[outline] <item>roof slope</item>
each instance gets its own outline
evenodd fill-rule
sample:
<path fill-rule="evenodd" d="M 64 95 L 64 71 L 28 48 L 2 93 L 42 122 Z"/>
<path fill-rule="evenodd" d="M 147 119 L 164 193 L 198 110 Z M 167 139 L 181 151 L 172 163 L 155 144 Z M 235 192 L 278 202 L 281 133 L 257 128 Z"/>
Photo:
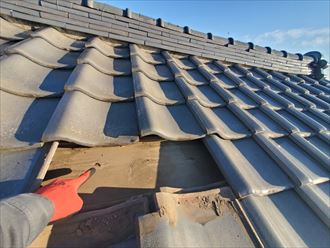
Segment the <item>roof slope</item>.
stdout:
<path fill-rule="evenodd" d="M 49 149 L 49 144 L 54 141 L 67 141 L 86 146 L 106 146 L 131 144 L 146 136 L 155 135 L 168 140 L 190 140 L 203 138 L 205 144 L 240 201 L 265 245 L 291 246 L 326 246 L 330 241 L 328 236 L 330 219 L 329 212 L 329 138 L 330 82 L 324 79 L 316 80 L 309 76 L 264 69 L 221 60 L 142 45 L 128 38 L 126 42 L 104 39 L 98 36 L 74 36 L 52 27 L 40 27 L 36 23 L 33 30 L 27 30 L 21 25 L 2 19 L 1 39 L 7 47 L 0 61 L 1 77 L 1 183 L 8 187 L 1 187 L 1 197 L 25 190 L 40 168 L 40 162 Z M 12 8 L 12 16 L 18 6 L 21 13 L 31 9 L 20 6 L 21 0 L 5 7 Z M 17 192 L 9 192 L 13 184 L 17 187 Z M 18 174 L 18 166 L 25 168 Z"/>

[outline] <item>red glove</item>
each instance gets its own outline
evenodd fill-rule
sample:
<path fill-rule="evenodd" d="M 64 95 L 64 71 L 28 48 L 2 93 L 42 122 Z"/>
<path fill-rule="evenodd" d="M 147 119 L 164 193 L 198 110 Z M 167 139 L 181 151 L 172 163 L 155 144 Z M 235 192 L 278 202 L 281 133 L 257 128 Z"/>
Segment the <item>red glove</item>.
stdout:
<path fill-rule="evenodd" d="M 83 202 L 77 192 L 78 188 L 91 176 L 96 172 L 95 168 L 91 168 L 83 173 L 78 177 L 73 179 L 59 179 L 55 180 L 49 184 L 38 189 L 35 193 L 43 196 L 49 199 L 53 203 L 54 209 L 54 213 L 50 221 L 54 221 L 68 216 L 79 211 L 83 207 Z"/>

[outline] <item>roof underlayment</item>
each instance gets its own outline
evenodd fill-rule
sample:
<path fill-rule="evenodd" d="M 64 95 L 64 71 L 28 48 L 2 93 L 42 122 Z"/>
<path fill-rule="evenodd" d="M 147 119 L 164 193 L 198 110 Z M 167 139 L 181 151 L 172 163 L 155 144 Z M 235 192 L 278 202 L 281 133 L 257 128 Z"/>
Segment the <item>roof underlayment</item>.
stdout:
<path fill-rule="evenodd" d="M 239 220 L 234 205 L 238 204 L 263 244 L 267 246 L 328 246 L 330 242 L 330 191 L 329 178 L 330 82 L 322 77 L 323 59 L 315 52 L 304 56 L 219 37 L 172 25 L 160 19 L 156 20 L 106 5 L 90 2 L 90 7 L 82 6 L 81 1 L 41 0 L 10 1 L 2 0 L 0 8 L 1 18 L 0 43 L 2 56 L 0 61 L 1 77 L 0 198 L 30 190 L 53 141 L 69 142 L 89 147 L 127 145 L 135 143 L 147 136 L 157 136 L 166 140 L 179 141 L 202 140 L 234 193 L 229 199 L 220 193 L 228 188 L 188 194 L 162 192 L 156 195 L 155 201 L 159 212 L 151 214 L 141 199 L 138 203 L 141 208 L 139 223 L 140 245 L 179 246 L 191 244 L 196 233 L 200 234 L 201 246 L 218 246 L 219 239 L 205 239 L 221 231 L 221 225 L 231 226 L 232 220 Z M 203 212 L 194 202 L 195 197 L 212 199 Z M 239 246 L 246 246 L 252 242 L 247 234 L 234 242 Z M 242 233 L 245 229 L 237 229 L 241 222 L 227 232 Z M 179 202 L 186 197 L 190 207 L 186 208 Z M 180 240 L 183 232 L 192 239 Z M 218 202 L 222 213 L 217 213 Z"/>

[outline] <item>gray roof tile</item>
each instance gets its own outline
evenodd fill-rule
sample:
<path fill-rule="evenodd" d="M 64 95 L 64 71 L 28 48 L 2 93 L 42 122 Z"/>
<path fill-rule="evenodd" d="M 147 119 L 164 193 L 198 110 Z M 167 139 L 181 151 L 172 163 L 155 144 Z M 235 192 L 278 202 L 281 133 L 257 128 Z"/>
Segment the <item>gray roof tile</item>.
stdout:
<path fill-rule="evenodd" d="M 184 57 L 182 58 L 175 58 L 175 61 L 179 68 L 186 70 L 191 70 L 196 68 L 196 65 L 192 62 L 190 61 L 189 57 Z"/>
<path fill-rule="evenodd" d="M 326 170 L 330 171 L 330 158 L 322 151 L 317 147 L 309 142 L 307 138 L 303 137 L 304 136 L 298 133 L 293 133 L 290 137 L 295 144 L 299 146 L 304 152 L 316 161 L 319 165 L 324 167 Z M 322 138 L 322 135 L 312 135 L 317 137 L 318 136 Z M 318 141 L 318 144 L 320 144 L 320 141 Z"/>
<path fill-rule="evenodd" d="M 320 80 L 317 85 L 322 86 L 323 86 L 322 89 L 329 94 L 330 94 L 329 91 L 330 90 L 326 90 L 328 86 L 329 88 L 330 86 L 330 81 L 325 79 L 326 78 L 324 78 Z"/>
<path fill-rule="evenodd" d="M 133 55 L 131 56 L 132 68 L 132 72 L 136 72 L 139 71 L 143 73 L 151 79 L 157 81 L 173 81 L 173 79 L 174 79 L 172 74 L 166 65 L 160 64 L 162 65 L 155 65 L 149 64 L 142 59 L 139 55 Z"/>
<path fill-rule="evenodd" d="M 330 204 L 330 195 L 329 197 L 330 191 L 329 189 L 330 183 L 328 182 L 320 184 L 315 185 L 315 184 L 301 186 L 296 190 L 302 199 L 303 198 L 306 203 L 313 209 L 315 214 L 318 215 L 321 220 L 330 228 L 330 210 L 329 212 Z"/>
<path fill-rule="evenodd" d="M 0 90 L 1 112 L 0 110 L 1 118 L 1 129 L 0 150 L 5 149 L 18 149 L 26 147 L 37 147 L 42 146 L 41 137 L 58 103 L 58 99 L 37 99 L 18 96 Z"/>
<path fill-rule="evenodd" d="M 49 27 L 42 29 L 35 32 L 31 33 L 31 37 L 35 37 L 44 39 L 45 40 L 54 46 L 60 49 L 71 51 L 80 51 L 84 49 L 84 42 L 82 41 L 78 41 L 74 39 L 68 37 L 54 28 L 50 27 Z"/>
<path fill-rule="evenodd" d="M 318 81 L 310 77 L 303 75 L 296 75 L 299 77 L 303 79 L 303 81 L 304 79 L 306 83 L 314 84 L 318 84 Z"/>
<path fill-rule="evenodd" d="M 250 77 L 244 76 L 240 78 L 242 79 L 240 80 L 244 80 L 243 81 L 250 90 L 255 91 L 262 89 L 260 88 L 262 87 L 258 86 L 259 85 L 255 83 L 250 79 L 248 78 Z"/>
<path fill-rule="evenodd" d="M 139 125 L 141 132 L 141 136 L 153 135 L 157 135 L 166 139 L 173 140 L 188 140 L 197 139 L 203 137 L 204 133 L 193 115 L 189 110 L 186 105 L 168 105 L 166 106 L 158 104 L 146 97 L 137 97 L 136 100 L 138 115 Z"/>
<path fill-rule="evenodd" d="M 217 163 L 218 166 L 221 171 L 239 197 L 244 197 L 251 194 L 258 195 L 266 195 L 284 190 L 292 187 L 292 184 L 286 175 L 277 164 L 276 161 L 271 158 L 253 138 L 243 139 L 232 141 L 228 140 L 224 140 L 214 135 L 204 138 L 204 142 Z"/>
<path fill-rule="evenodd" d="M 31 185 L 35 182 L 36 177 L 40 169 L 49 149 L 49 145 L 46 145 L 40 148 L 34 148 L 26 150 L 18 151 L 0 151 L 1 170 L 0 177 L 0 199 L 16 195 L 20 193 L 31 189 Z"/>
<path fill-rule="evenodd" d="M 298 112 L 297 110 L 293 111 L 296 112 L 296 116 L 302 120 L 308 125 L 316 132 L 328 132 L 329 134 L 329 131 L 328 126 L 329 128 L 329 123 L 324 125 L 316 120 L 304 114 L 304 112 Z M 318 110 L 312 109 L 316 112 Z M 323 111 L 322 113 L 324 113 Z"/>
<path fill-rule="evenodd" d="M 18 54 L 13 54 L 13 55 L 1 57 L 0 64 L 0 86 L 2 90 L 15 94 L 23 96 L 36 97 L 58 96 L 63 94 L 65 84 L 72 71 L 73 70 L 66 70 L 54 69 L 42 66 Z M 17 70 L 17 68 L 24 68 L 24 70 Z"/>
<path fill-rule="evenodd" d="M 298 195 L 294 190 L 289 190 L 283 192 L 271 195 L 267 197 L 249 196 L 242 200 L 242 204 L 255 227 L 262 240 L 266 246 L 289 247 L 326 247 L 330 241 L 330 238 L 328 234 L 329 230 L 327 227 L 310 208 Z"/>
<path fill-rule="evenodd" d="M 26 39 L 29 35 L 29 30 L 26 30 L 21 27 L 10 22 L 2 18 L 0 18 L 0 29 L 1 27 L 0 33 L 0 37 L 6 40 L 21 40 Z"/>
<path fill-rule="evenodd" d="M 136 142 L 139 140 L 138 136 L 137 117 L 134 102 L 116 103 L 106 102 L 100 101 L 90 97 L 79 91 L 66 92 L 61 99 L 58 106 L 51 119 L 43 135 L 42 140 L 46 142 L 58 140 L 62 140 L 88 146 L 122 145 Z"/>
<path fill-rule="evenodd" d="M 294 108 L 288 108 L 285 110 L 281 110 L 277 112 L 284 116 L 284 117 L 295 126 L 301 130 L 303 132 L 310 133 L 314 131 L 318 132 L 326 129 L 325 128 L 320 124 L 311 118 L 307 116 L 302 112 Z"/>
<path fill-rule="evenodd" d="M 330 141 L 328 140 L 329 141 L 324 140 L 320 137 L 316 135 L 312 136 L 306 137 L 306 141 L 307 140 L 318 149 L 326 155 L 329 160 L 330 155 L 329 144 L 326 143 Z"/>
<path fill-rule="evenodd" d="M 72 91 L 77 90 L 82 92 L 98 100 L 105 101 L 115 102 L 119 101 L 132 100 L 134 97 L 133 84 L 131 76 L 114 76 L 105 74 L 99 71 L 89 64 L 78 64 L 75 68 L 68 79 L 65 86 L 65 91 Z"/>
<path fill-rule="evenodd" d="M 271 110 L 265 110 L 265 107 L 261 108 L 254 108 L 247 110 L 249 114 L 250 114 L 255 118 L 258 125 L 262 126 L 268 136 L 273 137 L 284 136 L 282 135 L 288 134 L 288 130 L 287 132 L 279 123 Z"/>
<path fill-rule="evenodd" d="M 319 108 L 317 109 L 324 110 L 329 110 L 330 108 L 329 99 L 330 101 L 330 96 L 328 95 L 323 95 L 323 94 L 317 97 L 313 95 L 309 94 L 305 94 L 302 96 L 306 99 L 304 100 L 307 101 L 311 103 L 312 107 Z"/>
<path fill-rule="evenodd" d="M 242 109 L 240 105 L 234 102 L 235 103 L 230 103 L 228 106 L 231 111 L 239 118 L 244 125 L 248 127 L 251 132 L 254 133 L 265 132 L 265 130 L 263 126 L 259 125 L 259 124 L 256 118 L 255 118 L 246 111 L 247 110 Z"/>
<path fill-rule="evenodd" d="M 319 83 L 320 84 L 326 86 L 330 86 L 330 80 L 325 78 L 324 78 L 320 80 Z"/>
<path fill-rule="evenodd" d="M 185 101 L 176 84 L 174 81 L 170 81 L 158 82 L 151 79 L 141 72 L 134 72 L 133 75 L 135 97 L 140 97 L 144 96 L 149 98 L 155 102 L 162 105 L 166 105 L 181 104 L 185 102 Z"/>
<path fill-rule="evenodd" d="M 249 71 L 252 73 L 252 76 L 260 80 L 265 78 L 266 77 L 262 74 L 261 74 L 263 71 L 256 70 L 259 68 L 253 68 Z"/>
<path fill-rule="evenodd" d="M 319 164 L 317 160 L 304 152 L 304 150 L 297 145 L 292 139 L 292 137 L 284 137 L 273 139 L 268 138 L 261 134 L 257 134 L 256 136 L 258 144 L 262 145 L 268 154 L 278 161 L 282 168 L 288 175 L 291 179 L 297 186 L 312 183 L 319 183 L 324 182 L 329 180 L 329 174 L 326 169 Z"/>
<path fill-rule="evenodd" d="M 158 52 L 153 51 L 149 49 L 149 50 L 137 47 L 139 46 L 132 44 L 130 46 L 130 53 L 132 57 L 132 55 L 136 55 L 138 56 L 144 61 L 147 63 L 155 65 L 164 64 L 165 64 L 165 60 L 162 55 Z"/>
<path fill-rule="evenodd" d="M 265 113 L 271 118 L 288 132 L 290 133 L 299 132 L 299 129 L 295 126 L 283 116 L 279 113 L 274 110 L 267 104 L 264 104 L 260 106 L 260 109 Z"/>
<path fill-rule="evenodd" d="M 81 55 L 77 60 L 78 64 L 89 64 L 101 72 L 105 74 L 112 75 L 130 75 L 131 73 L 131 62 L 127 59 L 118 59 L 105 56 L 104 54 L 93 48 L 89 48 L 84 50 Z"/>
<path fill-rule="evenodd" d="M 327 83 L 327 86 L 319 84 L 320 83 L 316 83 L 312 85 L 314 87 L 323 91 L 324 91 L 325 94 L 330 94 L 329 86 Z"/>
<path fill-rule="evenodd" d="M 257 106 L 257 103 L 254 101 L 248 96 L 241 91 L 240 88 L 234 88 L 229 90 L 229 92 L 235 97 L 238 104 L 244 109 L 248 109 L 253 108 Z"/>
<path fill-rule="evenodd" d="M 35 38 L 27 39 L 20 42 L 8 48 L 6 51 L 9 54 L 19 54 L 23 56 L 40 65 L 45 66 L 51 68 L 72 68 L 76 65 L 76 61 L 80 53 L 76 52 L 69 52 L 58 48 L 52 45 L 43 39 L 37 37 Z M 47 53 L 43 52 L 47 50 Z"/>
<path fill-rule="evenodd" d="M 205 129 L 207 134 L 217 134 L 221 137 L 225 139 L 238 139 L 252 135 L 248 129 L 233 113 L 228 107 L 224 107 L 208 108 L 201 105 L 195 100 L 193 100 L 188 103 L 194 112 L 201 124 Z"/>
<path fill-rule="evenodd" d="M 193 85 L 203 85 L 208 84 L 208 82 L 204 76 L 197 70 L 195 69 L 191 69 L 193 70 L 187 70 L 182 72 L 183 77 L 188 81 L 186 82 L 188 82 Z"/>
<path fill-rule="evenodd" d="M 319 123 L 323 126 L 327 128 L 327 130 L 330 130 L 330 117 L 324 112 L 322 112 L 317 109 L 314 109 L 312 108 L 305 111 L 302 111 L 303 113 Z"/>
<path fill-rule="evenodd" d="M 287 74 L 291 81 L 297 84 L 302 83 L 303 83 L 306 81 L 297 75 L 289 73 L 287 73 Z"/>
<path fill-rule="evenodd" d="M 283 98 L 291 103 L 297 109 L 302 110 L 306 108 L 305 106 L 308 105 L 309 108 L 311 104 L 309 104 L 305 102 L 301 99 L 299 99 L 297 95 L 291 93 L 291 94 L 288 92 L 284 92 L 286 93 L 279 93 L 277 94 Z M 287 106 L 288 108 L 288 105 Z"/>
<path fill-rule="evenodd" d="M 328 103 L 330 102 L 330 95 L 328 95 L 322 94 L 318 96 L 319 98 Z"/>
<path fill-rule="evenodd" d="M 210 72 L 214 74 L 221 73 L 222 71 L 219 67 L 214 64 L 213 61 L 209 61 L 211 62 L 205 63 L 206 68 L 210 71 Z"/>
<path fill-rule="evenodd" d="M 237 84 L 234 82 L 224 74 L 222 73 L 218 74 L 215 74 L 215 75 L 219 80 L 219 85 L 220 83 L 222 87 L 228 89 L 237 87 Z"/>
<path fill-rule="evenodd" d="M 263 99 L 272 109 L 277 110 L 279 110 L 284 106 L 281 104 L 277 101 L 271 96 L 268 93 L 270 92 L 266 92 L 261 90 L 262 91 L 257 91 L 255 92 L 256 94 L 257 95 Z"/>
<path fill-rule="evenodd" d="M 230 69 L 231 72 L 237 77 L 241 77 L 245 75 L 245 73 L 235 67 L 235 65 L 231 65 L 233 66 L 229 66 L 228 69 Z"/>
<path fill-rule="evenodd" d="M 314 86 L 309 84 L 302 82 L 304 83 L 300 83 L 298 86 L 302 88 L 307 89 L 311 94 L 320 95 L 323 93 L 323 94 L 325 93 L 321 90 L 314 87 L 312 87 Z"/>
<path fill-rule="evenodd" d="M 6 44 L 11 42 L 15 42 L 16 41 L 11 41 L 6 39 L 0 38 L 0 44 L 1 48 L 4 46 L 6 46 Z M 1 55 L 3 52 L 4 51 L 1 51 Z M 11 43 L 10 45 L 12 45 Z"/>
<path fill-rule="evenodd" d="M 97 37 L 92 37 L 85 43 L 85 47 L 88 48 L 94 48 L 96 49 L 103 54 L 108 57 L 117 58 L 128 58 L 129 56 L 129 51 L 128 47 L 123 47 L 121 44 L 109 42 L 104 41 Z"/>
<path fill-rule="evenodd" d="M 226 104 L 225 103 L 221 97 L 208 85 L 206 85 L 194 86 L 188 83 L 187 83 L 185 79 L 181 77 L 176 77 L 176 82 L 179 87 L 185 96 L 187 100 L 198 100 L 198 102 L 202 105 L 206 107 L 214 107 L 223 106 Z"/>
<path fill-rule="evenodd" d="M 304 133 L 306 134 L 310 134 L 312 131 L 312 129 L 307 125 L 300 120 L 287 110 L 283 109 L 279 110 L 276 112 L 279 114 L 289 122 L 290 122 L 292 126 L 296 127 L 299 131 Z"/>

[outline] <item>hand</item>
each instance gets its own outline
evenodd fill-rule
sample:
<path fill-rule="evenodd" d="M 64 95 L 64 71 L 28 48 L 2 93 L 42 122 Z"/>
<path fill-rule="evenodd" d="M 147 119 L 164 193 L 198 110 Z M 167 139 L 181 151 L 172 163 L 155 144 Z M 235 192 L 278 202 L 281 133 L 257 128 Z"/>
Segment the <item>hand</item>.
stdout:
<path fill-rule="evenodd" d="M 49 199 L 53 203 L 54 209 L 54 213 L 50 221 L 54 221 L 68 216 L 79 211 L 83 207 L 83 202 L 77 192 L 78 188 L 88 179 L 96 172 L 95 168 L 91 168 L 83 173 L 78 177 L 73 179 L 59 179 L 55 180 L 49 184 L 38 189 L 35 193 L 43 196 Z"/>

